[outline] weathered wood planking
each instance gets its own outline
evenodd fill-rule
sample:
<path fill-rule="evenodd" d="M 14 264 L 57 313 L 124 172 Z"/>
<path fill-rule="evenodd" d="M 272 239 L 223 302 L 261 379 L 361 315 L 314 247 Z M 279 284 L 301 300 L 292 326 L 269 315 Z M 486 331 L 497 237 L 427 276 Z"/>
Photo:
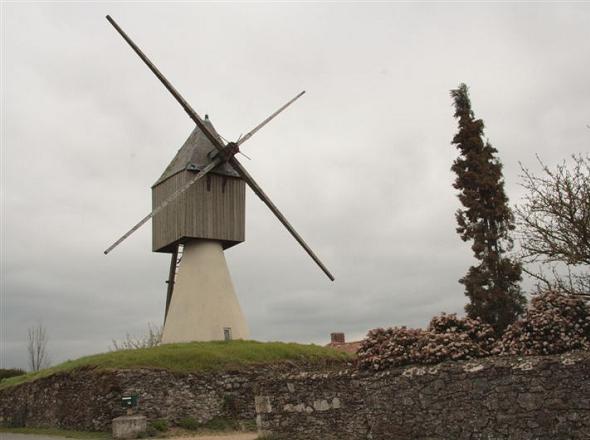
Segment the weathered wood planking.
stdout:
<path fill-rule="evenodd" d="M 221 240 L 225 249 L 245 240 L 245 182 L 239 178 L 210 174 L 199 181 L 178 197 L 152 219 L 153 244 L 152 249 L 157 252 L 173 252 L 175 243 L 183 242 L 189 238 L 197 238 Z M 182 171 L 153 187 L 152 192 L 152 206 L 157 206 L 193 176 L 194 172 Z"/>

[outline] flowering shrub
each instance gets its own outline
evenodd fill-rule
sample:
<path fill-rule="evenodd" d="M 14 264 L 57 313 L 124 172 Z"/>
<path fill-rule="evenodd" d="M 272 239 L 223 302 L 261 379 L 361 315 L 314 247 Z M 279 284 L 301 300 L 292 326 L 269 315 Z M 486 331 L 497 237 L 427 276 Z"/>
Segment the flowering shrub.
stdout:
<path fill-rule="evenodd" d="M 416 329 L 409 329 L 405 327 L 395 327 L 386 329 L 380 328 L 374 329 L 369 331 L 366 338 L 362 342 L 357 354 L 360 368 L 372 369 L 377 370 L 386 368 L 388 366 L 397 366 L 415 362 L 415 347 L 422 334 L 422 330 Z"/>
<path fill-rule="evenodd" d="M 577 349 L 590 350 L 590 307 L 583 299 L 554 291 L 546 291 L 534 297 L 524 317 L 507 328 L 501 338 L 495 341 L 493 328 L 477 319 L 460 318 L 455 314 L 442 314 L 434 317 L 426 330 L 401 327 L 371 329 L 362 343 L 357 353 L 359 368 L 377 370 L 410 364 L 433 364 L 448 360 L 470 359 L 487 356 L 491 354 L 508 355 L 533 355 L 556 354 Z"/>
<path fill-rule="evenodd" d="M 460 318 L 455 314 L 447 314 L 443 313 L 432 318 L 428 327 L 428 331 L 439 334 L 466 334 L 470 340 L 477 344 L 485 351 L 490 351 L 495 341 L 495 336 L 493 328 L 489 325 L 484 323 L 480 320 L 466 317 Z"/>
<path fill-rule="evenodd" d="M 421 356 L 418 363 L 429 364 L 438 363 L 447 360 L 454 360 L 469 359 L 486 356 L 488 352 L 475 342 L 465 333 L 454 333 L 450 332 L 444 333 L 434 333 L 426 331 L 424 341 L 420 348 Z"/>
<path fill-rule="evenodd" d="M 376 370 L 381 370 L 391 367 L 412 364 L 432 364 L 441 362 L 445 360 L 454 360 L 469 359 L 488 355 L 488 351 L 478 340 L 484 341 L 488 344 L 488 336 L 494 332 L 475 320 L 467 320 L 458 318 L 454 315 L 442 315 L 433 319 L 428 330 L 416 329 L 409 329 L 405 327 L 397 327 L 384 329 L 380 328 L 371 330 L 363 341 L 357 354 L 360 368 Z"/>
<path fill-rule="evenodd" d="M 556 354 L 577 349 L 590 349 L 590 308 L 583 299 L 567 295 L 554 291 L 546 291 L 539 294 L 532 299 L 530 306 L 524 317 L 507 328 L 501 339 L 497 343 L 492 352 L 496 354 L 539 355 Z"/>

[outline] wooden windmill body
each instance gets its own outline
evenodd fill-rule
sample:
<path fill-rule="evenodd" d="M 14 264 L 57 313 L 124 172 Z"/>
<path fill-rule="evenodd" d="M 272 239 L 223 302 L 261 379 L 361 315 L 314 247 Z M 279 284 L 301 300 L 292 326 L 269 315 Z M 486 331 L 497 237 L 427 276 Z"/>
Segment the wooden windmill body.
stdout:
<path fill-rule="evenodd" d="M 108 20 L 170 92 L 197 126 L 152 188 L 152 211 L 104 252 L 108 253 L 151 218 L 153 227 L 153 252 L 171 253 L 171 260 L 167 292 L 163 343 L 233 339 L 245 339 L 249 337 L 248 327 L 235 293 L 223 252 L 228 248 L 245 241 L 245 190 L 248 185 L 332 281 L 334 277 L 328 270 L 235 156 L 242 144 L 303 94 L 298 94 L 238 141 L 225 143 L 207 118 L 202 119 L 113 19 L 107 15 Z"/>
<path fill-rule="evenodd" d="M 207 239 L 221 241 L 224 250 L 244 241 L 245 237 L 245 183 L 240 177 L 226 162 L 216 168 L 177 197 L 152 219 L 153 231 L 152 251 L 157 252 L 172 252 L 175 247 L 187 239 Z M 216 149 L 197 126 L 152 188 L 152 207 L 155 209 L 206 167 L 209 161 L 208 154 Z M 217 134 L 207 117 L 205 122 L 213 133 Z"/>

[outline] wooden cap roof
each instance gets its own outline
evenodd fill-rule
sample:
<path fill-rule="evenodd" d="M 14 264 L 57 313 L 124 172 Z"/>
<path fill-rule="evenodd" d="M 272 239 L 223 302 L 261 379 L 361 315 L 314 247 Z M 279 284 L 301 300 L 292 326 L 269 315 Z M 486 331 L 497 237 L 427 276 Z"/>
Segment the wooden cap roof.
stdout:
<path fill-rule="evenodd" d="M 208 153 L 216 149 L 211 142 L 197 126 L 194 129 L 160 177 L 152 187 L 158 185 L 172 176 L 185 170 L 195 171 L 203 169 L 210 161 L 208 157 Z M 239 177 L 238 173 L 227 163 L 223 163 L 212 171 L 213 173 L 235 177 Z M 223 145 L 225 144 L 219 136 L 210 120 L 206 116 L 204 121 L 207 126 Z"/>

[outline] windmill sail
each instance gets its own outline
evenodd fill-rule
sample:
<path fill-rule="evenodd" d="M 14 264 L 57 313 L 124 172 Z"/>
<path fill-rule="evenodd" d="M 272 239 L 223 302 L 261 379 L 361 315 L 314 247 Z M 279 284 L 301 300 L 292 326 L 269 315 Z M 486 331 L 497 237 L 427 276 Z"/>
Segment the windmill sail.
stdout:
<path fill-rule="evenodd" d="M 222 162 L 220 159 L 215 159 L 206 167 L 197 174 L 188 182 L 156 208 L 143 218 L 134 226 L 104 251 L 105 255 L 112 251 L 116 247 L 136 231 L 155 215 L 163 209 L 180 195 L 190 188 L 195 183 L 206 175 Z"/>
<path fill-rule="evenodd" d="M 212 131 L 205 123 L 205 122 L 159 70 L 111 17 L 107 15 L 106 18 L 117 31 L 173 96 L 189 116 L 201 130 L 219 152 L 222 153 L 215 157 L 214 161 L 219 161 L 215 166 L 222 162 L 225 145 Z M 330 280 L 334 281 L 334 277 L 326 267 L 270 199 L 238 160 L 234 156 L 230 156 L 227 160 L 234 169 L 255 193 L 267 206 L 314 261 L 322 270 L 326 274 Z M 121 242 L 130 235 L 155 214 L 152 212 L 126 234 L 105 251 L 105 254 Z M 258 127 L 254 129 L 250 136 L 266 123 L 303 94 L 302 92 L 281 109 L 266 120 Z M 184 190 L 186 189 L 195 182 L 190 182 Z M 214 168 L 213 165 L 208 171 Z"/>
<path fill-rule="evenodd" d="M 267 195 L 235 157 L 232 157 L 229 161 L 232 166 L 239 172 L 242 177 L 254 192 L 267 206 L 289 232 L 327 276 L 332 281 L 336 280 L 327 268 L 297 232 L 286 218 Z"/>
<path fill-rule="evenodd" d="M 236 142 L 238 146 L 242 144 L 252 137 L 254 134 L 267 124 L 279 114 L 294 102 L 306 93 L 303 91 L 297 95 L 277 110 L 258 125 L 252 130 L 242 137 Z"/>

